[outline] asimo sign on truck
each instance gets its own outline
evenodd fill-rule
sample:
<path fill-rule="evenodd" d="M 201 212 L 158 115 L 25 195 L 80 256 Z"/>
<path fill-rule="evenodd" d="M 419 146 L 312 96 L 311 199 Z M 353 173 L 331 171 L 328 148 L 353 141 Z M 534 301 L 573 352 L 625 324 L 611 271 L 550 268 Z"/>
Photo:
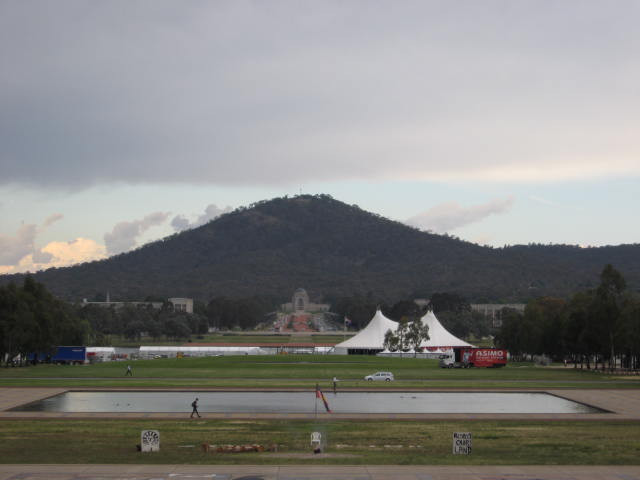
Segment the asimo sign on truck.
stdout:
<path fill-rule="evenodd" d="M 480 367 L 501 367 L 506 365 L 507 361 L 507 350 L 503 349 L 485 348 L 454 348 L 450 353 L 440 358 L 440 366 L 444 368 L 457 368 Z"/>

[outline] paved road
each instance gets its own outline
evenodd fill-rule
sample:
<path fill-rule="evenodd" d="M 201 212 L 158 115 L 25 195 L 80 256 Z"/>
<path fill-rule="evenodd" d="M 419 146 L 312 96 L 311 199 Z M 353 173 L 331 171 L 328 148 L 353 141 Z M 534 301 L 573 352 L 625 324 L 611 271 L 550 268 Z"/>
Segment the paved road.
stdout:
<path fill-rule="evenodd" d="M 211 466 L 131 465 L 0 465 L 0 480 L 640 480 L 640 466 L 431 466 L 241 466 Z"/>

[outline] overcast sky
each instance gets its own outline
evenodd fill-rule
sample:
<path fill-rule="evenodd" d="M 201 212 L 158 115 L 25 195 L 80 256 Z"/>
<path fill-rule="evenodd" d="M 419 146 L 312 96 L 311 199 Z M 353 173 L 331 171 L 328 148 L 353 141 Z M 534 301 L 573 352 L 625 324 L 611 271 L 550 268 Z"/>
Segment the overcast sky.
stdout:
<path fill-rule="evenodd" d="M 327 193 L 343 201 L 420 228 L 494 246 L 531 242 L 593 245 L 640 242 L 637 218 L 640 207 L 640 2 L 634 1 L 321 1 L 61 1 L 0 0 L 0 273 L 48 268 L 124 252 L 165 235 L 203 224 L 228 210 L 270 197 L 303 193 Z"/>

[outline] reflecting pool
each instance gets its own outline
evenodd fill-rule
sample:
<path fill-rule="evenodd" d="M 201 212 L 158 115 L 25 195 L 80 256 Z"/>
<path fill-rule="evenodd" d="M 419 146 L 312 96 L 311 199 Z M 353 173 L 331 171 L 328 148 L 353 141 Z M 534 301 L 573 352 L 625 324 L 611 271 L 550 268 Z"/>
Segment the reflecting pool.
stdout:
<path fill-rule="evenodd" d="M 72 412 L 191 412 L 191 404 L 195 397 L 199 399 L 199 412 L 206 413 L 309 413 L 325 411 L 322 401 L 316 398 L 315 392 L 186 392 L 164 391 L 111 391 L 91 392 L 73 391 L 14 408 L 13 411 Z M 333 413 L 387 413 L 542 413 L 549 414 L 564 413 L 601 413 L 602 410 L 545 393 L 493 392 L 342 392 L 335 393 L 323 392 Z"/>

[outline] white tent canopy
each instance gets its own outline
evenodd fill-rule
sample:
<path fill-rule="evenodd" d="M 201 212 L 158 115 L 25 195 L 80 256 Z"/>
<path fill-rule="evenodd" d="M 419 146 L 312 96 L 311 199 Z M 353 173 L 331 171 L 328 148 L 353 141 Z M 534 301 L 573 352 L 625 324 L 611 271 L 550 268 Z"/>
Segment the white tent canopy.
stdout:
<path fill-rule="evenodd" d="M 385 317 L 379 309 L 367 326 L 350 339 L 340 343 L 335 346 L 335 353 L 347 354 L 349 350 L 383 350 L 384 346 L 384 339 L 385 335 L 388 330 L 396 331 L 398 323 Z M 444 328 L 435 316 L 432 311 L 428 311 L 420 320 L 429 327 L 429 340 L 423 341 L 420 346 L 424 348 L 430 348 L 447 349 L 453 347 L 468 347 L 473 346 L 468 343 L 454 336 Z"/>
<path fill-rule="evenodd" d="M 474 346 L 458 338 L 445 329 L 441 324 L 432 311 L 428 311 L 421 319 L 422 323 L 427 325 L 429 328 L 429 340 L 423 341 L 420 346 L 430 348 L 463 347 L 471 347 Z"/>
<path fill-rule="evenodd" d="M 347 353 L 346 349 L 357 349 L 361 350 L 376 349 L 383 349 L 385 333 L 389 330 L 395 331 L 397 327 L 398 323 L 384 316 L 380 310 L 377 310 L 373 318 L 366 327 L 351 338 L 336 345 L 336 353 Z"/>

